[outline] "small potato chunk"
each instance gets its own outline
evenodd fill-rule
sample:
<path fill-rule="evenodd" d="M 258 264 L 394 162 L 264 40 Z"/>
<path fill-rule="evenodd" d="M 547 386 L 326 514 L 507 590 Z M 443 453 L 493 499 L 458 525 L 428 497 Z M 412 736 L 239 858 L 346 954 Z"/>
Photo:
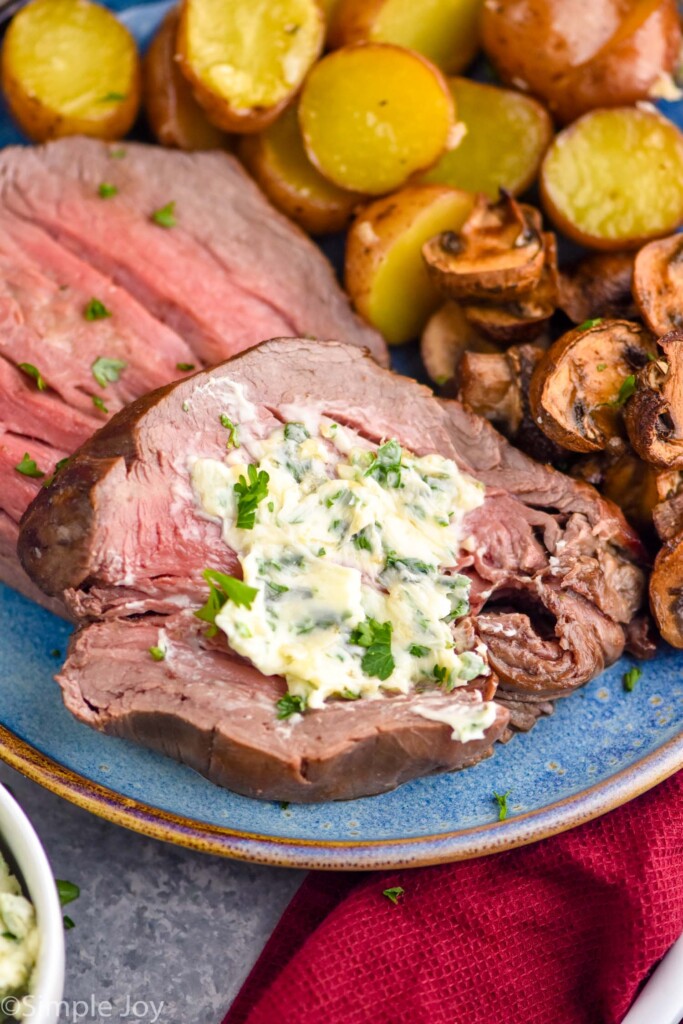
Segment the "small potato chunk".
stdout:
<path fill-rule="evenodd" d="M 367 41 L 392 43 L 421 53 L 444 71 L 453 74 L 460 72 L 472 61 L 480 45 L 480 20 L 482 0 L 411 0 L 341 0 L 336 6 L 330 26 L 328 41 L 332 49 L 358 42 Z"/>
<path fill-rule="evenodd" d="M 638 316 L 632 293 L 634 254 L 630 252 L 592 253 L 576 265 L 558 276 L 558 305 L 574 323 L 579 324 L 591 318 L 633 319 Z"/>
<path fill-rule="evenodd" d="M 140 69 L 136 44 L 130 33 L 106 8 L 84 0 L 33 0 L 11 20 L 2 47 L 2 87 L 10 110 L 22 131 L 36 142 L 77 134 L 112 140 L 124 136 L 135 120 L 140 102 Z"/>
<path fill-rule="evenodd" d="M 454 395 L 457 387 L 458 370 L 461 359 L 466 351 L 485 353 L 498 352 L 497 346 L 486 338 L 481 336 L 468 322 L 460 306 L 454 302 L 447 302 L 430 317 L 422 333 L 420 341 L 420 353 L 426 370 L 430 378 L 439 388 L 442 394 Z"/>
<path fill-rule="evenodd" d="M 360 213 L 348 233 L 345 263 L 345 283 L 356 309 L 383 334 L 389 344 L 400 344 L 418 336 L 427 319 L 439 304 L 439 294 L 429 278 L 421 256 L 422 247 L 426 239 L 447 228 L 458 231 L 471 211 L 474 199 L 471 194 L 437 185 L 409 187 L 372 203 Z"/>
<path fill-rule="evenodd" d="M 343 48 L 328 55 L 313 68 L 304 85 L 299 106 L 299 115 L 304 141 L 309 157 L 324 176 L 342 188 L 374 195 L 386 193 L 402 185 L 412 174 L 433 164 L 452 141 L 455 117 L 452 97 L 445 80 L 437 68 L 420 55 L 388 44 L 368 43 Z"/>
<path fill-rule="evenodd" d="M 551 439 L 564 447 L 576 452 L 594 452 L 606 449 L 612 440 L 622 435 L 622 410 L 637 386 L 635 373 L 656 355 L 656 346 L 648 331 L 637 324 L 621 320 L 595 320 L 573 329 L 556 341 L 544 355 L 532 377 L 529 399 L 534 420 Z"/>
<path fill-rule="evenodd" d="M 275 122 L 259 134 L 243 136 L 239 148 L 239 155 L 254 178 L 274 205 L 312 235 L 341 231 L 348 226 L 354 211 L 365 200 L 362 195 L 341 189 L 323 177 L 308 159 L 301 136 L 296 106 L 292 105 L 285 110 Z"/>
<path fill-rule="evenodd" d="M 195 97 L 213 124 L 225 131 L 238 133 L 260 131 L 273 121 L 291 99 L 322 50 L 325 29 L 323 12 L 316 0 L 233 0 L 229 5 L 223 0 L 183 0 L 177 46 L 182 71 L 191 84 Z"/>
<path fill-rule="evenodd" d="M 633 292 L 640 311 L 646 323 L 656 335 L 661 336 L 673 330 L 683 328 L 683 235 L 677 234 L 671 237 L 650 243 L 642 248 L 636 256 L 633 277 Z"/>
<path fill-rule="evenodd" d="M 608 250 L 636 248 L 646 240 L 671 233 L 683 220 L 683 135 L 671 122 L 654 111 L 632 108 L 621 108 L 612 110 L 598 110 L 588 114 L 558 135 L 548 150 L 541 169 L 541 192 L 546 211 L 557 227 L 571 238 L 592 248 Z"/>
<path fill-rule="evenodd" d="M 463 78 L 451 78 L 448 82 L 456 104 L 458 120 L 464 127 L 465 133 L 457 148 L 447 151 L 432 168 L 420 176 L 419 181 L 445 184 L 485 194 L 494 201 L 502 188 L 514 196 L 524 192 L 536 178 L 542 158 L 552 138 L 553 133 L 552 122 L 545 108 L 534 99 L 517 92 Z"/>
<path fill-rule="evenodd" d="M 626 410 L 625 419 L 629 437 L 636 452 L 645 460 L 656 466 L 671 469 L 683 469 L 683 331 L 673 331 L 658 340 L 661 357 L 649 362 L 637 375 L 635 392 Z"/>
<path fill-rule="evenodd" d="M 567 123 L 595 108 L 627 105 L 660 92 L 675 69 L 681 42 L 681 32 L 676 0 L 560 0 L 495 0 L 484 4 L 482 24 L 484 48 L 504 82 L 530 92 L 543 100 L 560 123 Z"/>
<path fill-rule="evenodd" d="M 545 260 L 540 214 L 532 207 L 518 204 L 512 197 L 506 196 L 497 203 L 490 204 L 484 196 L 479 196 L 471 214 L 459 232 L 451 229 L 428 241 L 423 248 L 423 255 L 429 272 L 437 287 L 446 297 L 462 300 L 509 301 L 527 293 L 539 283 Z"/>
<path fill-rule="evenodd" d="M 227 143 L 226 135 L 209 122 L 202 109 L 195 100 L 189 84 L 182 74 L 175 57 L 179 15 L 177 10 L 171 10 L 161 25 L 148 50 L 143 61 L 143 103 L 149 124 L 157 141 L 165 146 L 189 150 L 206 150 L 225 147 Z"/>

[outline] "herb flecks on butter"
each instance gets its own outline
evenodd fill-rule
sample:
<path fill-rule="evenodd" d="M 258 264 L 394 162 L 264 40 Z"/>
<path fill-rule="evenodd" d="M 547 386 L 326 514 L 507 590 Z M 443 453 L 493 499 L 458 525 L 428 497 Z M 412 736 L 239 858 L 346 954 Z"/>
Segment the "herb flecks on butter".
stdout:
<path fill-rule="evenodd" d="M 0 1018 L 4 999 L 15 1004 L 18 1010 L 22 1007 L 22 998 L 28 994 L 39 950 L 40 941 L 34 908 L 24 896 L 18 881 L 11 873 L 5 861 L 0 854 Z"/>
<path fill-rule="evenodd" d="M 92 364 L 91 369 L 93 376 L 96 381 L 102 388 L 106 387 L 109 383 L 116 383 L 120 378 L 121 372 L 127 367 L 127 363 L 122 360 L 100 356 Z"/>
<path fill-rule="evenodd" d="M 323 417 L 318 422 L 288 423 L 263 440 L 245 434 L 245 450 L 227 452 L 224 461 L 198 457 L 191 465 L 192 482 L 201 510 L 222 522 L 224 543 L 239 557 L 245 585 L 254 593 L 248 607 L 213 594 L 198 616 L 226 634 L 231 648 L 251 661 L 263 674 L 284 676 L 290 697 L 301 698 L 302 704 L 285 702 L 290 714 L 323 707 L 328 698 L 347 700 L 455 688 L 488 671 L 481 649 L 470 651 L 452 623 L 469 612 L 469 580 L 454 570 L 460 561 L 465 514 L 483 504 L 484 488 L 440 455 L 415 456 L 390 439 L 375 448 L 350 429 Z M 478 728 L 486 728 L 494 708 L 485 702 L 478 705 Z"/>

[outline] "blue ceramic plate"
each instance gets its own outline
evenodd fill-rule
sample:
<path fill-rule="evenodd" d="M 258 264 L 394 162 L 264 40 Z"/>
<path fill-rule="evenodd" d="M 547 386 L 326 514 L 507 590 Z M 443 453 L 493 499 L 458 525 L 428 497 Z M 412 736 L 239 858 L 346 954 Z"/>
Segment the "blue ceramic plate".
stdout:
<path fill-rule="evenodd" d="M 646 666 L 634 692 L 624 692 L 622 678 L 630 663 L 625 659 L 573 696 L 558 702 L 555 714 L 537 725 L 530 736 L 519 735 L 488 760 L 465 772 L 414 781 L 389 794 L 345 803 L 287 807 L 251 800 L 214 787 L 190 769 L 126 742 L 98 734 L 75 721 L 64 709 L 53 675 L 68 639 L 69 626 L 33 604 L 0 586 L 0 756 L 21 771 L 65 797 L 113 821 L 166 840 L 225 855 L 280 865 L 357 869 L 429 864 L 496 852 L 561 831 L 603 813 L 647 790 L 683 766 L 683 654 L 664 649 Z M 169 5 L 154 4 L 125 10 L 124 17 L 143 42 Z M 400 351 L 399 370 L 419 373 L 417 355 L 408 348 Z M 499 823 L 494 793 L 509 792 L 509 819 Z M 20 141 L 6 118 L 0 120 L 0 143 Z M 683 104 L 668 106 L 667 113 L 683 123 Z"/>

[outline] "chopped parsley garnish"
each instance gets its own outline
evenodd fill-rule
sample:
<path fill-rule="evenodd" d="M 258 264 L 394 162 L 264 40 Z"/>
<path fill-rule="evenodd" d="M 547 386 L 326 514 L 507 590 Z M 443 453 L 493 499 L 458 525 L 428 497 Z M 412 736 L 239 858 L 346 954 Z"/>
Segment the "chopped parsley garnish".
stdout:
<path fill-rule="evenodd" d="M 195 369 L 195 364 L 182 362 L 176 364 L 176 370 L 183 372 L 189 372 Z"/>
<path fill-rule="evenodd" d="M 606 371 L 607 366 L 608 365 L 604 363 L 601 363 L 597 364 L 596 368 L 598 372 L 604 372 L 605 369 Z"/>
<path fill-rule="evenodd" d="M 196 617 L 210 624 L 205 636 L 210 637 L 217 635 L 218 629 L 215 623 L 216 616 L 225 603 L 229 600 L 238 605 L 250 609 L 258 590 L 233 577 L 211 569 L 205 569 L 202 575 L 209 584 L 209 595 L 204 606 L 194 613 Z"/>
<path fill-rule="evenodd" d="M 93 395 L 92 398 L 92 402 L 95 407 L 99 410 L 106 414 L 108 413 L 108 409 L 101 397 Z"/>
<path fill-rule="evenodd" d="M 11 941 L 18 941 L 17 937 L 10 932 L 5 930 L 0 937 L 3 939 Z"/>
<path fill-rule="evenodd" d="M 387 486 L 397 488 L 401 486 L 401 470 L 402 450 L 397 441 L 392 439 L 380 446 L 372 456 L 372 461 L 369 467 L 365 472 L 364 476 L 372 476 L 380 483 Z"/>
<path fill-rule="evenodd" d="M 442 686 L 449 692 L 452 688 L 452 671 L 445 666 L 436 664 L 433 669 L 433 674 L 438 686 Z"/>
<path fill-rule="evenodd" d="M 419 559 L 408 557 L 399 557 L 393 552 L 388 552 L 386 557 L 385 570 L 394 568 L 405 570 L 408 575 L 428 575 L 435 571 L 435 566 L 429 564 Z"/>
<path fill-rule="evenodd" d="M 606 404 L 614 408 L 622 408 L 631 396 L 633 396 L 636 390 L 636 377 L 632 374 L 627 377 L 623 382 L 619 390 L 617 398 L 613 401 Z"/>
<path fill-rule="evenodd" d="M 372 552 L 372 544 L 369 538 L 368 533 L 371 528 L 367 526 L 354 535 L 351 538 L 355 547 L 359 550 L 366 550 Z"/>
<path fill-rule="evenodd" d="M 625 691 L 632 692 L 642 675 L 642 670 L 636 666 L 632 666 L 623 676 L 623 686 Z"/>
<path fill-rule="evenodd" d="M 63 915 L 63 926 L 66 931 L 71 930 L 75 927 L 75 923 L 71 917 L 67 915 Z"/>
<path fill-rule="evenodd" d="M 284 436 L 286 440 L 290 440 L 298 443 L 302 443 L 310 437 L 310 434 L 303 423 L 291 422 L 284 425 Z"/>
<path fill-rule="evenodd" d="M 107 384 L 117 382 L 119 379 L 122 371 L 127 367 L 127 363 L 122 360 L 105 357 L 99 357 L 92 363 L 91 370 L 94 378 L 99 385 L 104 388 Z"/>
<path fill-rule="evenodd" d="M 16 471 L 26 476 L 34 478 L 41 478 L 45 476 L 45 473 L 39 469 L 34 459 L 30 457 L 29 453 L 25 452 L 20 462 L 15 467 Z"/>
<path fill-rule="evenodd" d="M 342 696 L 345 700 L 349 700 L 353 701 L 361 698 L 361 694 L 354 692 L 347 688 L 342 691 Z"/>
<path fill-rule="evenodd" d="M 67 465 L 69 461 L 69 457 L 65 457 L 57 462 L 55 469 L 55 475 L 63 468 Z"/>
<path fill-rule="evenodd" d="M 232 422 L 230 418 L 225 414 L 221 414 L 220 419 L 221 424 L 228 432 L 228 438 L 226 442 L 227 448 L 239 448 L 240 444 L 237 437 L 238 430 L 238 426 Z"/>
<path fill-rule="evenodd" d="M 383 681 L 390 677 L 395 667 L 395 661 L 391 651 L 391 639 L 393 627 L 391 622 L 379 623 L 376 619 L 368 618 L 353 631 L 350 638 L 351 643 L 367 649 L 360 664 L 365 675 L 376 677 Z"/>
<path fill-rule="evenodd" d="M 111 317 L 112 313 L 107 308 L 98 298 L 91 298 L 84 310 L 83 314 L 86 321 L 95 321 Z"/>
<path fill-rule="evenodd" d="M 80 894 L 80 887 L 73 883 L 65 880 L 56 880 L 57 891 L 61 906 L 63 907 L 79 898 Z"/>
<path fill-rule="evenodd" d="M 306 700 L 304 697 L 287 693 L 276 702 L 277 716 L 278 720 L 284 720 L 295 714 L 302 714 L 306 708 Z"/>
<path fill-rule="evenodd" d="M 417 658 L 421 658 L 427 656 L 431 650 L 429 648 L 421 645 L 416 644 L 412 644 L 409 648 L 409 653 L 413 656 Z"/>
<path fill-rule="evenodd" d="M 393 905 L 398 905 L 400 898 L 403 897 L 405 891 L 403 887 L 397 886 L 383 890 L 382 895 L 388 899 Z"/>
<path fill-rule="evenodd" d="M 603 322 L 603 318 L 587 319 L 579 325 L 577 329 L 582 331 L 584 330 L 588 330 L 596 326 L 597 326 Z"/>
<path fill-rule="evenodd" d="M 237 527 L 243 529 L 253 529 L 255 524 L 255 517 L 258 504 L 267 497 L 269 477 L 268 473 L 262 470 L 257 471 L 255 465 L 251 464 L 248 467 L 248 480 L 241 474 L 239 480 L 234 486 L 234 491 L 238 497 L 237 520 Z"/>
<path fill-rule="evenodd" d="M 109 157 L 115 159 L 123 159 L 127 153 L 126 149 L 122 147 L 117 148 L 109 151 Z"/>
<path fill-rule="evenodd" d="M 122 102 L 126 100 L 127 95 L 120 92 L 115 91 L 111 91 L 100 98 L 99 102 Z"/>
<path fill-rule="evenodd" d="M 118 194 L 118 187 L 110 183 L 102 182 L 98 187 L 98 193 L 99 197 L 105 199 L 110 198 Z"/>
<path fill-rule="evenodd" d="M 289 591 L 289 587 L 272 581 L 267 581 L 267 586 L 271 592 L 275 594 L 280 595 Z"/>
<path fill-rule="evenodd" d="M 149 649 L 149 653 L 154 661 L 160 662 L 165 659 L 166 653 L 164 649 L 157 646 L 151 646 Z"/>
<path fill-rule="evenodd" d="M 155 224 L 164 228 L 173 228 L 176 224 L 175 209 L 176 201 L 171 201 L 164 206 L 152 212 L 151 219 Z"/>
<path fill-rule="evenodd" d="M 281 802 L 280 803 L 280 809 L 284 811 L 288 809 L 290 805 L 290 801 L 283 801 Z"/>
<path fill-rule="evenodd" d="M 507 819 L 508 813 L 508 804 L 507 799 L 510 792 L 509 790 L 501 794 L 495 791 L 493 793 L 493 798 L 496 802 L 498 806 L 498 820 L 503 821 Z"/>
<path fill-rule="evenodd" d="M 61 658 L 62 654 L 61 649 L 57 648 L 53 648 L 50 652 L 50 655 L 55 658 Z"/>
<path fill-rule="evenodd" d="M 47 384 L 40 372 L 34 365 L 26 362 L 18 364 L 18 367 L 23 373 L 35 380 L 38 390 L 43 391 L 47 389 Z"/>

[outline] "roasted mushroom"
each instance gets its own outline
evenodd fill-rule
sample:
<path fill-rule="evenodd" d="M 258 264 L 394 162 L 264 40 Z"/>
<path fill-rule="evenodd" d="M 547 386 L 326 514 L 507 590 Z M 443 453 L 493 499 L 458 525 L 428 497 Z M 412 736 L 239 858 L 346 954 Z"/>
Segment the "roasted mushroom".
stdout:
<path fill-rule="evenodd" d="M 503 302 L 510 301 L 528 292 L 538 284 L 544 263 L 544 251 L 541 215 L 534 207 L 517 203 L 511 196 L 505 195 L 493 205 L 483 196 L 479 197 L 472 212 L 459 233 L 446 231 L 427 242 L 421 249 L 429 272 L 440 291 L 449 298 Z"/>
<path fill-rule="evenodd" d="M 662 354 L 655 358 L 642 368 L 634 380 L 635 391 L 625 412 L 625 421 L 629 437 L 636 452 L 646 461 L 664 468 L 683 469 L 683 331 L 671 331 L 657 342 Z"/>
<path fill-rule="evenodd" d="M 632 293 L 634 254 L 625 252 L 591 254 L 574 266 L 558 276 L 558 305 L 574 323 L 580 324 L 591 318 L 618 318 L 631 319 L 638 315 Z"/>
<path fill-rule="evenodd" d="M 490 341 L 479 334 L 468 322 L 459 304 L 452 302 L 447 302 L 431 316 L 421 336 L 420 345 L 421 356 L 429 377 L 439 387 L 441 394 L 453 396 L 457 390 L 458 368 L 463 355 L 466 351 L 485 352 L 498 352 L 498 347 Z"/>
<path fill-rule="evenodd" d="M 650 606 L 658 628 L 663 638 L 674 647 L 683 648 L 683 534 L 679 533 L 666 542 L 657 555 L 649 583 Z"/>
<path fill-rule="evenodd" d="M 656 355 L 656 346 L 649 332 L 640 325 L 624 320 L 602 320 L 598 319 L 573 329 L 556 341 L 544 355 L 533 373 L 529 396 L 533 419 L 554 442 L 570 450 L 580 452 L 594 452 L 606 449 L 611 441 L 623 434 L 622 409 L 636 387 L 636 372 Z"/>
<path fill-rule="evenodd" d="M 674 493 L 679 483 L 680 474 L 676 471 L 663 470 L 646 463 L 635 454 L 629 450 L 609 461 L 605 469 L 600 489 L 602 493 L 620 507 L 633 526 L 643 533 L 651 534 L 653 523 L 653 511 L 669 494 Z"/>
<path fill-rule="evenodd" d="M 683 533 L 683 493 L 681 489 L 683 481 L 678 479 L 675 490 L 653 508 L 653 522 L 659 538 L 664 541 L 669 540 L 679 533 Z M 681 473 L 677 471 L 677 476 L 681 478 Z"/>
<path fill-rule="evenodd" d="M 501 344 L 523 343 L 535 340 L 544 330 L 557 307 L 558 286 L 556 235 L 549 232 L 543 234 L 544 246 L 544 264 L 538 284 L 529 292 L 508 303 L 501 305 L 490 303 L 465 303 L 463 307 L 465 315 L 474 328 L 482 334 Z"/>
<path fill-rule="evenodd" d="M 660 336 L 674 330 L 683 328 L 683 235 L 677 234 L 647 244 L 638 253 L 635 260 L 633 283 L 633 294 L 644 321 L 656 335 Z"/>

